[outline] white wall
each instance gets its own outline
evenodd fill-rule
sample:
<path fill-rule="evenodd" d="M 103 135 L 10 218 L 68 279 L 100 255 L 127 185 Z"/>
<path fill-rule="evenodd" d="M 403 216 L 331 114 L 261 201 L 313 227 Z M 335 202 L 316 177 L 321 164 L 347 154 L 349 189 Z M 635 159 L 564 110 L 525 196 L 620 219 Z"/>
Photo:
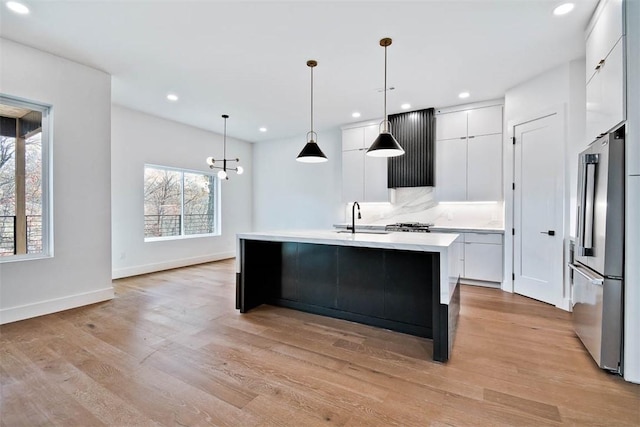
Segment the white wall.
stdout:
<path fill-rule="evenodd" d="M 577 154 L 588 145 L 584 138 L 586 92 L 584 79 L 585 69 L 585 59 L 581 58 L 552 69 L 528 81 L 508 90 L 505 96 L 505 132 L 506 137 L 504 149 L 505 203 L 505 229 L 513 228 L 512 219 L 513 200 L 510 186 L 513 181 L 513 147 L 509 139 L 513 131 L 508 127 L 537 117 L 542 113 L 556 110 L 563 112 L 565 118 L 564 141 L 564 165 L 563 190 L 564 194 L 563 207 L 564 214 L 563 235 L 565 246 L 565 262 L 568 258 L 568 245 L 570 236 L 574 234 L 575 226 L 575 201 L 577 189 L 576 179 L 577 173 Z M 505 266 L 512 266 L 513 240 L 510 233 L 505 233 Z M 570 309 L 570 285 L 566 271 L 563 285 L 563 301 L 559 306 L 565 309 Z M 511 275 L 509 270 L 504 277 Z"/>
<path fill-rule="evenodd" d="M 259 230 L 329 228 L 334 224 L 343 220 L 343 205 L 341 201 L 341 131 L 337 129 L 318 132 L 318 144 L 328 158 L 328 162 L 315 164 L 301 163 L 294 160 L 306 142 L 304 134 L 292 139 L 257 143 L 254 147 L 254 229 Z"/>
<path fill-rule="evenodd" d="M 181 239 L 144 242 L 144 208 L 143 181 L 145 164 L 150 164 L 210 172 L 204 160 L 209 156 L 223 158 L 223 136 L 210 132 L 117 106 L 112 107 L 112 142 L 111 146 L 112 166 L 112 210 L 113 222 L 112 237 L 113 259 L 113 277 L 117 278 L 227 258 L 235 257 L 235 233 L 252 231 L 252 144 L 227 137 L 227 158 L 239 158 L 245 172 L 242 176 L 229 171 L 229 179 L 221 183 L 221 206 L 222 234 L 218 236 L 185 238 Z M 228 130 L 233 128 L 233 117 L 229 117 L 227 124 Z M 211 120 L 224 120 L 218 116 Z"/>
<path fill-rule="evenodd" d="M 4 263 L 0 264 L 0 323 L 5 323 L 84 305 L 112 298 L 110 233 L 111 227 L 110 186 L 110 76 L 103 72 L 0 38 L 0 90 L 3 94 L 52 105 L 52 159 L 54 258 Z"/>

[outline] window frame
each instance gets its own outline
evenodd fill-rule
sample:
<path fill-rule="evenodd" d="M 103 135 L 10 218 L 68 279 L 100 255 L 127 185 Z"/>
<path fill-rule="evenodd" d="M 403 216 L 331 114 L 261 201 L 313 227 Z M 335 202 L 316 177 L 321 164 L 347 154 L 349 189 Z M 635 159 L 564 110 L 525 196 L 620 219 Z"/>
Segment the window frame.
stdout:
<path fill-rule="evenodd" d="M 42 114 L 41 131 L 41 153 L 42 157 L 41 164 L 42 168 L 41 172 L 42 186 L 42 212 L 41 216 L 42 226 L 42 253 L 37 253 L 17 254 L 7 255 L 0 257 L 0 264 L 4 263 L 54 258 L 54 249 L 53 186 L 53 134 L 52 130 L 53 124 L 53 106 L 35 101 L 3 94 L 0 94 L 0 104 L 38 111 Z"/>
<path fill-rule="evenodd" d="M 143 238 L 145 243 L 150 242 L 168 241 L 207 237 L 216 237 L 221 236 L 221 182 L 216 174 L 199 170 L 189 169 L 155 164 L 149 163 L 145 163 L 143 167 L 143 231 Z M 184 219 L 184 174 L 186 173 L 214 177 L 215 205 L 215 224 L 214 222 L 215 231 L 212 233 L 188 234 L 184 234 L 184 220 L 181 221 L 180 228 L 180 234 L 172 236 L 160 236 L 148 237 L 144 235 L 144 180 L 144 176 L 147 168 L 150 168 L 180 173 L 180 215 Z"/>

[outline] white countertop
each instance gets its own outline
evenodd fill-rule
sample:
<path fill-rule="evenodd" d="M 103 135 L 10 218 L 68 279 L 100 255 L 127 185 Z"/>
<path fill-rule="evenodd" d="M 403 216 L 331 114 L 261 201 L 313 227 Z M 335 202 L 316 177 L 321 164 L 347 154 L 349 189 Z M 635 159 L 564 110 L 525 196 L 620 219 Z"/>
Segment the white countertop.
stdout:
<path fill-rule="evenodd" d="M 504 234 L 504 228 L 484 226 L 464 226 L 434 225 L 429 228 L 434 232 L 457 233 L 471 233 L 475 232 L 480 233 L 491 233 Z M 377 224 L 356 224 L 356 230 L 385 230 L 385 225 Z M 332 225 L 336 228 L 344 229 L 348 226 L 352 226 L 350 224 L 342 223 Z"/>
<path fill-rule="evenodd" d="M 334 230 L 296 230 L 294 231 L 274 231 L 243 233 L 237 234 L 238 239 L 260 240 L 267 241 L 290 242 L 324 244 L 359 247 L 381 248 L 429 252 L 441 252 L 449 247 L 459 235 L 451 233 L 421 233 L 391 232 L 387 234 L 374 234 L 356 231 L 356 234 L 341 232 Z"/>

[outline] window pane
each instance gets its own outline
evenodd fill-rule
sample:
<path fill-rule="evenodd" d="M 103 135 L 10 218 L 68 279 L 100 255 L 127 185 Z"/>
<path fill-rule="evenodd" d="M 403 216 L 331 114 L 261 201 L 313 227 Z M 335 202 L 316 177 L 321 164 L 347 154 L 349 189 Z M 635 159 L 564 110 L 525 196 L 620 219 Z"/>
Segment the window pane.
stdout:
<path fill-rule="evenodd" d="M 176 171 L 166 170 L 155 168 L 145 167 L 145 173 L 144 192 L 145 200 L 144 207 L 145 229 L 145 237 L 177 236 L 181 234 L 181 173 Z"/>
<path fill-rule="evenodd" d="M 27 139 L 25 150 L 26 155 L 25 172 L 25 200 L 27 253 L 42 253 L 43 249 L 42 216 L 42 148 L 41 138 L 42 133 L 38 133 Z"/>
<path fill-rule="evenodd" d="M 0 136 L 0 256 L 14 255 L 14 243 L 15 207 L 16 202 L 15 195 L 15 138 L 12 137 Z"/>
<path fill-rule="evenodd" d="M 215 215 L 216 209 L 215 201 L 216 197 L 215 193 L 214 176 L 184 172 L 184 229 L 185 235 L 202 234 L 216 233 L 215 227 L 216 221 Z"/>

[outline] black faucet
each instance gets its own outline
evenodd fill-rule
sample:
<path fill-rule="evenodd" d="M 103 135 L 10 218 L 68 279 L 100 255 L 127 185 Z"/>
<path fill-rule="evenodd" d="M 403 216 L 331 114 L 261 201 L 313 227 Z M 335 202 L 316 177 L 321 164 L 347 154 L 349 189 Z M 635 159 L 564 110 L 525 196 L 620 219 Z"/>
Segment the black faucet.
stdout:
<path fill-rule="evenodd" d="M 355 234 L 355 209 L 357 205 L 358 211 L 358 219 L 361 219 L 360 206 L 358 202 L 356 201 L 355 201 L 352 206 L 352 223 L 351 230 L 352 234 Z"/>

